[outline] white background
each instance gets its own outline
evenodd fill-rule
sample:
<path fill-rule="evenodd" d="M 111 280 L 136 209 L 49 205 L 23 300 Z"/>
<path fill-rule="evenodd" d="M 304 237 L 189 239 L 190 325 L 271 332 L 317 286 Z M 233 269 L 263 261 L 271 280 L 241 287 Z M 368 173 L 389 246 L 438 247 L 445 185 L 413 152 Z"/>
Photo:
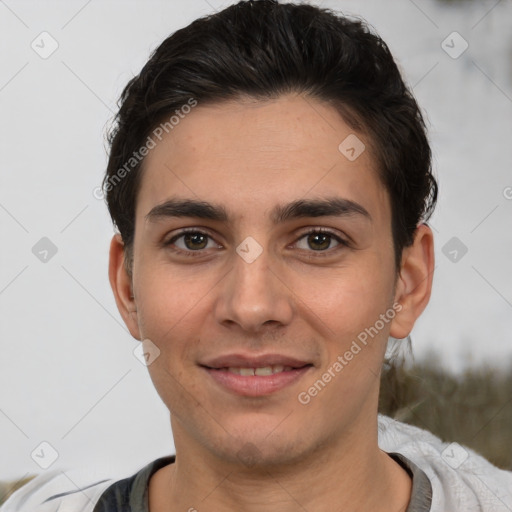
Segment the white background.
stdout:
<path fill-rule="evenodd" d="M 107 279 L 107 250 L 113 231 L 104 203 L 92 197 L 107 164 L 104 134 L 122 87 L 142 67 L 149 55 L 169 33 L 229 3 L 211 0 L 164 1 L 73 1 L 52 2 L 4 0 L 0 2 L 0 173 L 0 215 L 2 243 L 0 254 L 0 480 L 43 471 L 29 455 L 45 440 L 60 454 L 52 469 L 96 464 L 129 475 L 154 458 L 174 452 L 167 411 L 154 390 L 146 369 L 131 353 L 138 343 L 130 337 L 118 314 Z M 397 1 L 325 1 L 310 2 L 365 17 L 388 43 L 428 118 L 440 188 L 439 208 L 431 221 L 436 233 L 437 266 L 432 301 L 413 333 L 414 352 L 419 359 L 432 349 L 441 354 L 444 366 L 459 371 L 468 364 L 510 365 L 512 357 L 512 199 L 512 155 L 512 3 L 508 0 L 439 2 L 435 0 Z M 451 32 L 458 31 L 470 46 L 458 59 L 451 58 L 440 45 Z M 44 60 L 30 46 L 46 30 L 59 44 L 57 51 Z M 31 249 L 42 237 L 48 237 L 59 250 L 46 264 L 36 258 Z M 468 247 L 468 252 L 454 264 L 441 250 L 454 235 Z"/>

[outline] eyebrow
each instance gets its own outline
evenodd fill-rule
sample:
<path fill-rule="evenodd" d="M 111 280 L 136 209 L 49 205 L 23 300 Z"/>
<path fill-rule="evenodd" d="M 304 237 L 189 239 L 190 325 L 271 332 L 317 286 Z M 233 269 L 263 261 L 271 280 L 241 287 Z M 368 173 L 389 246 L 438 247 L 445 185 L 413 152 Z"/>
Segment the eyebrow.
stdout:
<path fill-rule="evenodd" d="M 371 221 L 371 214 L 361 205 L 348 199 L 336 197 L 321 199 L 300 199 L 284 205 L 278 205 L 271 211 L 271 219 L 274 224 L 282 223 L 294 219 L 308 217 L 337 216 L 337 217 L 360 216 L 364 217 Z M 212 220 L 226 223 L 229 219 L 227 211 L 222 205 L 218 205 L 207 202 L 190 199 L 180 199 L 172 198 L 154 207 L 145 217 L 147 221 L 155 222 L 163 218 L 176 217 L 187 217 Z"/>
<path fill-rule="evenodd" d="M 336 197 L 321 199 L 298 200 L 283 206 L 276 206 L 272 212 L 271 217 L 274 223 L 281 223 L 293 219 L 305 217 L 338 216 L 338 217 L 349 216 L 362 216 L 372 221 L 371 216 L 367 210 L 361 205 L 353 201 L 347 199 Z"/>

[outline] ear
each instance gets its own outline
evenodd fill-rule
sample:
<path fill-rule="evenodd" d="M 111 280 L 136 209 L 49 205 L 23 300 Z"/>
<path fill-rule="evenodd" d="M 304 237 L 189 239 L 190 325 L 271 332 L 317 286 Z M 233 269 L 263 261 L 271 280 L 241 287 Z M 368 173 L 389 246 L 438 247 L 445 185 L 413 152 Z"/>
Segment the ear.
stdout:
<path fill-rule="evenodd" d="M 400 339 L 406 338 L 410 333 L 416 320 L 424 310 L 430 298 L 432 286 L 434 263 L 433 234 L 431 228 L 425 224 L 421 224 L 416 229 L 413 244 L 403 250 L 400 270 L 395 292 L 395 303 L 401 304 L 402 308 L 393 319 L 390 330 L 390 335 L 395 338 Z"/>
<path fill-rule="evenodd" d="M 133 294 L 132 279 L 128 273 L 124 261 L 124 244 L 120 235 L 116 234 L 112 239 L 110 246 L 109 259 L 109 279 L 114 295 L 118 309 L 122 317 L 130 332 L 134 338 L 140 340 L 140 332 L 138 323 L 137 308 Z"/>

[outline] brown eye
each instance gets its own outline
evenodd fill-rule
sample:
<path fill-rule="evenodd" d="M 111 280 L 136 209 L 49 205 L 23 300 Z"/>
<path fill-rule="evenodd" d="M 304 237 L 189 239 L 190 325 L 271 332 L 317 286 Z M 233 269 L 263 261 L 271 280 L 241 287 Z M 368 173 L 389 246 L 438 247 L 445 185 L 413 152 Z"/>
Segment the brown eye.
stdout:
<path fill-rule="evenodd" d="M 344 243 L 339 237 L 338 237 L 328 232 L 318 231 L 313 231 L 304 234 L 297 243 L 297 247 L 300 249 L 318 252 L 323 252 Z"/>
<path fill-rule="evenodd" d="M 187 249 L 191 250 L 195 250 L 204 249 L 207 245 L 208 240 L 208 236 L 202 233 L 196 232 L 198 233 L 188 233 L 183 236 L 184 243 Z"/>
<path fill-rule="evenodd" d="M 314 233 L 307 236 L 307 242 L 309 247 L 315 250 L 324 250 L 329 248 L 331 241 L 332 236 L 322 233 Z"/>
<path fill-rule="evenodd" d="M 169 248 L 177 252 L 186 253 L 198 252 L 203 252 L 203 250 L 220 247 L 209 234 L 199 231 L 189 230 L 191 231 L 183 231 L 164 243 L 164 246 Z"/>

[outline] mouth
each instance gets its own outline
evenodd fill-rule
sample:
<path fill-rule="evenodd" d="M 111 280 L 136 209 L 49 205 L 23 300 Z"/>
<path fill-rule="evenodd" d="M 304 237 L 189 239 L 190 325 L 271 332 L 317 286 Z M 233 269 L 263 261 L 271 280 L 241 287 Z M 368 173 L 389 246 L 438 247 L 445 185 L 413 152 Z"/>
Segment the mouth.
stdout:
<path fill-rule="evenodd" d="M 290 371 L 298 369 L 290 366 L 276 365 L 270 365 L 272 366 L 256 367 L 239 367 L 217 368 L 210 368 L 222 371 L 226 371 L 234 374 L 239 375 L 246 377 L 255 376 L 267 376 Z"/>
<path fill-rule="evenodd" d="M 259 397 L 273 394 L 293 384 L 313 368 L 313 364 L 305 361 L 277 354 L 254 357 L 250 357 L 238 355 L 231 355 L 220 357 L 200 365 L 209 375 L 215 383 L 224 390 L 237 395 L 249 397 Z"/>

